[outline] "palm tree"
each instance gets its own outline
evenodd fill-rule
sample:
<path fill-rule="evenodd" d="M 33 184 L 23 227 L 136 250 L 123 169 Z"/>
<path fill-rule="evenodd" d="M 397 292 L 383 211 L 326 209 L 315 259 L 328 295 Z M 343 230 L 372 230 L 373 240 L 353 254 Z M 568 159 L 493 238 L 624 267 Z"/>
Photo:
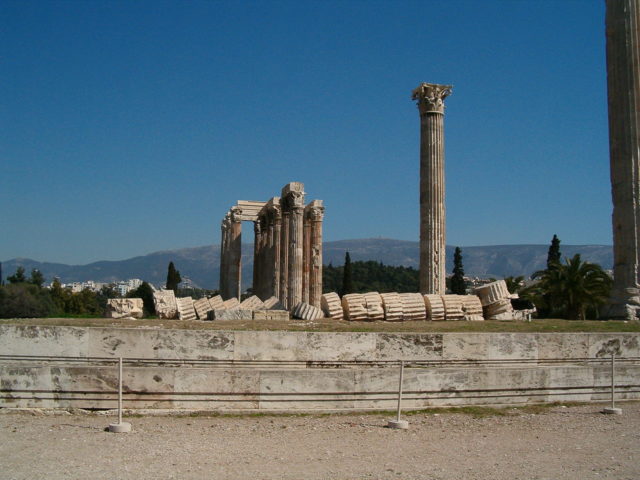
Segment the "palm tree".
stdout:
<path fill-rule="evenodd" d="M 523 296 L 533 302 L 536 306 L 547 307 L 549 311 L 569 319 L 585 319 L 588 308 L 594 308 L 597 313 L 597 308 L 607 302 L 612 284 L 612 279 L 599 265 L 582 261 L 579 253 L 570 259 L 565 259 L 565 264 L 559 263 L 553 268 L 540 272 L 536 272 L 537 282 L 523 292 Z"/>

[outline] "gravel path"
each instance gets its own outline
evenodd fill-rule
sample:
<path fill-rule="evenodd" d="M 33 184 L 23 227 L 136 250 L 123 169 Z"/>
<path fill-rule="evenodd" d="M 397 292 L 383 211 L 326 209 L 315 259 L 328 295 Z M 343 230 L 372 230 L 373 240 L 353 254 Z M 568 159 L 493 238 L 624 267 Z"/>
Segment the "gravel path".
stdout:
<path fill-rule="evenodd" d="M 6 413 L 0 416 L 0 479 L 231 479 L 235 480 L 284 479 L 456 479 L 510 480 L 523 479 L 622 479 L 637 480 L 640 476 L 640 402 L 621 404 L 623 416 L 599 414 L 600 405 L 553 407 L 534 415 L 510 408 L 509 415 L 478 417 L 460 413 L 419 414 L 408 417 L 410 428 L 407 432 L 384 428 L 388 417 L 376 415 L 225 417 L 130 417 L 134 430 L 131 434 L 111 434 L 103 430 L 114 418 L 101 415 L 44 415 L 40 413 Z"/>

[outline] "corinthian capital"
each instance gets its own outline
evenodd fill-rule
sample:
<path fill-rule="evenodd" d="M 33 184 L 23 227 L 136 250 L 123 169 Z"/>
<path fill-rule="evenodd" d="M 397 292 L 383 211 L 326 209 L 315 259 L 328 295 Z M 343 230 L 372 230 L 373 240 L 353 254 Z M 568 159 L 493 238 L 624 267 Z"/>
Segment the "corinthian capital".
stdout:
<path fill-rule="evenodd" d="M 235 206 L 230 208 L 230 218 L 231 222 L 241 222 L 242 220 L 242 210 L 239 206 Z"/>
<path fill-rule="evenodd" d="M 452 93 L 452 86 L 426 83 L 421 83 L 412 93 L 412 99 L 417 101 L 420 114 L 433 113 L 444 114 L 444 99 Z"/>
<path fill-rule="evenodd" d="M 306 209 L 306 214 L 307 218 L 313 221 L 322 221 L 324 216 L 324 211 L 325 211 L 322 200 L 315 200 L 307 205 Z"/>

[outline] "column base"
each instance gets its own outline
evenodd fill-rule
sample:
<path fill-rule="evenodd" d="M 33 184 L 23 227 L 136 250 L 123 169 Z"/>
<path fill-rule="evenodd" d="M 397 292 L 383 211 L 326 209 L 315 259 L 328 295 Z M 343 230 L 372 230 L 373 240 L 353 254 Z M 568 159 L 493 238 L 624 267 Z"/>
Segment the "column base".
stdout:
<path fill-rule="evenodd" d="M 628 288 L 621 291 L 613 292 L 609 303 L 603 310 L 603 317 L 612 319 L 627 320 L 640 320 L 640 291 L 636 288 Z"/>

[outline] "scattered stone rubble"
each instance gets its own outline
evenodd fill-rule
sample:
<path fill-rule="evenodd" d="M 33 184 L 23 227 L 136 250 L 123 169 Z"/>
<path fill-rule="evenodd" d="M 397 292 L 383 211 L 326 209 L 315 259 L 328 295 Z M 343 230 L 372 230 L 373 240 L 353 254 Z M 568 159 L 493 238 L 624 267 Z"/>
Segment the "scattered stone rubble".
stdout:
<path fill-rule="evenodd" d="M 143 300 L 140 298 L 118 298 L 116 299 L 109 299 L 107 303 L 106 317 L 115 319 L 131 317 L 132 318 L 143 318 Z"/>
<path fill-rule="evenodd" d="M 306 302 L 299 302 L 290 313 L 293 318 L 310 321 L 325 317 L 336 320 L 363 321 L 482 321 L 486 318 L 493 320 L 530 320 L 532 314 L 536 310 L 514 310 L 510 299 L 518 296 L 509 294 L 505 282 L 501 280 L 477 288 L 474 295 L 443 295 L 412 293 L 382 293 L 374 292 L 346 294 L 341 298 L 336 292 L 326 293 L 321 296 L 321 309 Z M 263 302 L 257 295 L 250 296 L 241 302 L 235 297 L 223 301 L 220 295 L 193 301 L 190 297 L 176 298 L 173 291 L 167 290 L 154 291 L 154 300 L 159 318 L 178 318 L 182 320 L 273 320 L 284 321 L 290 318 L 289 312 L 285 310 L 277 297 L 273 296 Z M 126 313 L 135 309 L 114 304 L 112 315 L 134 316 Z M 142 317 L 142 303 L 139 308 Z M 133 299 L 120 299 L 127 302 Z"/>

